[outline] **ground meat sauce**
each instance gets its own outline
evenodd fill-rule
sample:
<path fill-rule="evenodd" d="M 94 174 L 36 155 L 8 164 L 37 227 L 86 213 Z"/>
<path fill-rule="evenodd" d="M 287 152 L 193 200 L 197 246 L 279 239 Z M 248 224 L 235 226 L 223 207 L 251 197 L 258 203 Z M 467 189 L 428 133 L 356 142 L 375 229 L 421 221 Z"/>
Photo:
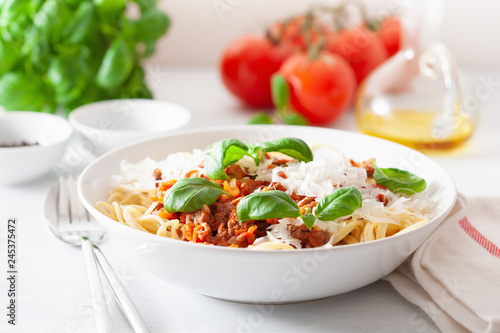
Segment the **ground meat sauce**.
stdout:
<path fill-rule="evenodd" d="M 255 220 L 240 222 L 237 216 L 237 204 L 243 197 L 252 193 L 257 190 L 277 190 L 286 191 L 285 187 L 279 182 L 272 183 L 253 180 L 237 163 L 226 168 L 226 172 L 231 179 L 229 181 L 223 180 L 213 180 L 233 196 L 232 197 L 223 194 L 210 206 L 205 205 L 198 211 L 186 213 L 181 213 L 178 217 L 183 226 L 178 233 L 179 237 L 184 241 L 234 247 L 247 247 L 254 243 L 256 239 L 267 235 L 267 231 L 270 226 L 278 223 L 278 219 Z M 293 238 L 300 240 L 302 248 L 315 248 L 327 244 L 331 237 L 329 233 L 315 226 L 310 230 L 303 225 L 289 225 L 288 230 Z M 302 213 L 308 208 L 312 210 L 317 203 L 314 198 L 293 193 L 291 197 L 301 209 Z M 365 168 L 367 172 L 373 174 L 373 167 L 369 161 L 359 163 L 351 160 L 351 165 Z M 160 191 L 166 191 L 176 181 L 170 181 L 159 186 Z M 271 167 L 285 164 L 288 160 L 275 160 Z M 152 174 L 157 181 L 161 180 L 161 171 L 157 170 Z M 164 210 L 163 205 L 160 201 L 155 210 Z M 164 195 L 160 195 L 158 200 L 162 200 Z"/>
<path fill-rule="evenodd" d="M 300 240 L 303 248 L 312 248 L 322 246 L 326 244 L 330 240 L 330 236 L 327 231 L 322 230 L 315 226 L 310 230 L 304 225 L 297 226 L 295 225 L 288 226 L 290 233 L 292 237 Z"/>
<path fill-rule="evenodd" d="M 160 186 L 159 185 L 158 181 L 162 180 L 162 171 L 158 168 L 153 171 L 153 176 L 156 182 L 155 183 L 156 187 Z"/>

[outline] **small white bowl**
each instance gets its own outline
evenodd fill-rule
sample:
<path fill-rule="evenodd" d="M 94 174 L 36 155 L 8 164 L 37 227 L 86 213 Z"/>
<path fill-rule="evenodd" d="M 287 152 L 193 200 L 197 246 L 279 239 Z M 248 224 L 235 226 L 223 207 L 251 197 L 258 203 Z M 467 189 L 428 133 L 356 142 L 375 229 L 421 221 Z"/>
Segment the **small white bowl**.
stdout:
<path fill-rule="evenodd" d="M 39 143 L 35 145 L 18 147 L 0 147 L 0 185 L 12 185 L 24 183 L 39 177 L 51 170 L 62 155 L 73 132 L 72 128 L 66 120 L 58 116 L 38 112 L 16 111 L 8 111 L 10 112 L 0 113 L 0 144 L 18 144 L 22 142 L 32 143 Z"/>
<path fill-rule="evenodd" d="M 179 105 L 163 101 L 144 99 L 120 99 L 95 102 L 74 109 L 69 116 L 69 123 L 84 137 L 90 141 L 92 150 L 95 154 L 99 155 L 119 147 L 148 138 L 164 134 L 183 127 L 188 124 L 191 118 L 191 113 L 185 108 Z"/>

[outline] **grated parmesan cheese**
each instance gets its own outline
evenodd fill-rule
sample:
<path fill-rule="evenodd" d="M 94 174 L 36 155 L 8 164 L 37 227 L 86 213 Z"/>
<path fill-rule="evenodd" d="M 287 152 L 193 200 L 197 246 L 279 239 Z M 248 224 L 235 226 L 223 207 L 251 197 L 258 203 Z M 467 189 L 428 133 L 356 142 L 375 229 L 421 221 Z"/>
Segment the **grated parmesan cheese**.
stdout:
<path fill-rule="evenodd" d="M 133 164 L 123 160 L 120 165 L 120 174 L 111 177 L 111 185 L 114 186 L 122 185 L 136 189 L 140 188 L 151 189 L 155 188 L 155 180 L 152 174 L 156 168 L 162 171 L 162 180 L 179 179 L 183 178 L 187 173 L 194 170 L 199 172 L 200 175 L 204 175 L 204 162 L 206 158 L 205 154 L 202 150 L 196 149 L 191 153 L 185 153 L 181 152 L 168 155 L 166 159 L 161 161 L 157 161 L 147 158 L 137 163 Z"/>

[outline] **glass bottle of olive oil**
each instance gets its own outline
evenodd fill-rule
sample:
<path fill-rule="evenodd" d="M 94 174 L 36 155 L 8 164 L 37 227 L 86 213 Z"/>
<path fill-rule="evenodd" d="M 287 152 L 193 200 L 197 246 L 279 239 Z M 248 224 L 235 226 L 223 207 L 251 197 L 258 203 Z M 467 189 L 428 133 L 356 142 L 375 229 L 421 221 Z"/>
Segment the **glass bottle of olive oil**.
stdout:
<path fill-rule="evenodd" d="M 445 46 L 438 43 L 443 5 L 443 0 L 403 0 L 401 47 L 400 51 L 374 71 L 360 86 L 355 103 L 356 119 L 361 132 L 397 142 L 422 151 L 440 151 L 449 150 L 461 145 L 471 136 L 476 127 L 478 108 L 478 102 L 465 78 L 458 70 L 453 56 Z"/>

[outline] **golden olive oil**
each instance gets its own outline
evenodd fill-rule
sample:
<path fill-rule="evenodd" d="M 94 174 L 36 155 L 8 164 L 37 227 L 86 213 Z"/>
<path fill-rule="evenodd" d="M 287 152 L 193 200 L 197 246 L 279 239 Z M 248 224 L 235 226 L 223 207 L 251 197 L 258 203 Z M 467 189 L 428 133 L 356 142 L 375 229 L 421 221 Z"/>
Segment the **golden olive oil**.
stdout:
<path fill-rule="evenodd" d="M 432 128 L 434 119 L 437 113 L 426 110 L 420 110 L 403 109 L 399 110 L 392 110 L 388 115 L 381 115 L 371 112 L 362 112 L 357 114 L 357 120 L 360 130 L 364 133 L 393 141 L 407 146 L 411 148 L 422 150 L 450 150 L 459 146 L 469 138 L 474 130 L 474 125 L 468 118 L 462 115 L 457 115 L 456 124 L 452 132 L 445 138 L 437 138 L 432 135 Z"/>

